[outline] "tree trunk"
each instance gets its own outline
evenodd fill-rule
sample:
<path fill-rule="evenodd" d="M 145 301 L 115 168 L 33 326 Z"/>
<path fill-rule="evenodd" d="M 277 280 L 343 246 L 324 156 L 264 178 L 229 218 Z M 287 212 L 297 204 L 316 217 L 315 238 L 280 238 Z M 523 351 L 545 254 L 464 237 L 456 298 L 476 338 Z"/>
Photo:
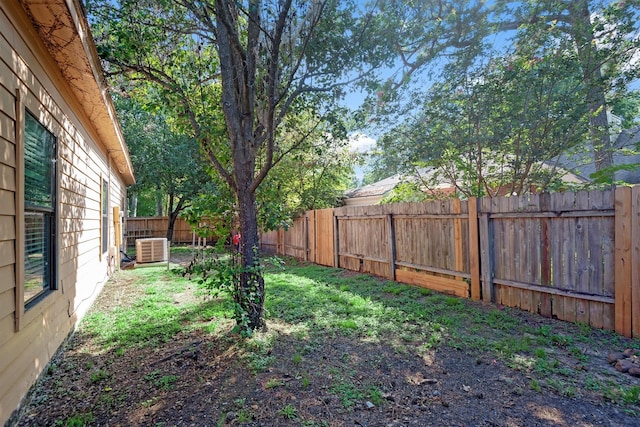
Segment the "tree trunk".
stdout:
<path fill-rule="evenodd" d="M 598 49 L 595 43 L 588 1 L 581 0 L 576 2 L 571 2 L 569 8 L 572 19 L 572 29 L 587 91 L 586 95 L 589 111 L 590 137 L 593 148 L 593 155 L 596 171 L 601 171 L 613 165 L 612 143 L 609 134 L 609 127 L 606 108 L 605 94 L 607 90 L 604 83 L 599 61 Z"/>
<path fill-rule="evenodd" d="M 170 198 L 170 205 L 168 213 L 169 218 L 168 225 L 167 234 L 166 236 L 168 241 L 172 241 L 175 227 L 175 223 L 180 213 L 185 207 L 185 199 L 183 198 L 180 199 L 175 209 L 173 209 L 174 198 L 173 194 Z"/>
<path fill-rule="evenodd" d="M 264 291 L 264 279 L 259 268 L 260 264 L 259 240 L 257 220 L 257 206 L 254 192 L 240 190 L 237 194 L 241 237 L 240 242 L 240 253 L 242 261 L 242 270 L 240 274 L 239 293 L 237 302 L 248 317 L 247 329 L 252 331 L 264 329 L 265 325 L 263 317 Z"/>
<path fill-rule="evenodd" d="M 162 194 L 160 188 L 158 188 L 157 187 L 155 196 L 156 206 L 156 216 L 163 216 L 163 207 Z"/>
<path fill-rule="evenodd" d="M 248 6 L 246 41 L 241 41 L 235 30 L 239 15 L 234 1 L 216 0 L 217 46 L 221 66 L 222 95 L 222 104 L 228 135 L 231 141 L 233 164 L 233 179 L 228 180 L 237 197 L 241 237 L 240 244 L 241 269 L 234 297 L 239 309 L 236 320 L 243 332 L 249 334 L 253 331 L 263 329 L 265 325 L 263 317 L 264 283 L 260 268 L 260 256 L 258 242 L 257 207 L 255 196 L 256 185 L 260 182 L 255 177 L 256 155 L 260 147 L 260 141 L 265 131 L 260 125 L 255 130 L 256 120 L 256 78 L 258 47 L 261 32 L 260 21 L 260 1 L 250 0 Z M 265 164 L 262 171 L 267 171 L 271 166 L 271 148 L 267 145 Z M 273 98 L 269 98 L 268 102 L 275 102 Z M 223 170 L 221 175 L 226 176 Z"/>
<path fill-rule="evenodd" d="M 131 196 L 130 215 L 132 217 L 137 217 L 138 196 L 137 192 L 133 192 Z"/>

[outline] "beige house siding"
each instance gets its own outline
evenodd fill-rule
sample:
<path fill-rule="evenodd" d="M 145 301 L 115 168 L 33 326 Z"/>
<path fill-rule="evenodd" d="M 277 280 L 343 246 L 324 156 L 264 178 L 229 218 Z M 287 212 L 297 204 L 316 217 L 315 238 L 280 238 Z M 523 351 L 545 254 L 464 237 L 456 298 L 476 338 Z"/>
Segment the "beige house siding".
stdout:
<path fill-rule="evenodd" d="M 118 258 L 101 255 L 101 179 L 109 180 L 109 246 L 115 243 L 112 208 L 121 204 L 126 192 L 125 184 L 133 180 L 132 170 L 127 169 L 128 152 L 114 161 L 102 136 L 107 135 L 108 125 L 89 115 L 61 71 L 59 63 L 55 61 L 39 37 L 22 5 L 28 1 L 9 0 L 0 2 L 0 424 L 4 424 L 18 406 L 58 348 L 94 301 Z M 57 289 L 25 311 L 23 300 L 24 225 L 23 208 L 24 204 L 21 144 L 26 110 L 34 115 L 57 139 L 57 283 Z M 79 9 L 76 0 L 64 0 L 56 3 L 70 15 L 77 14 Z M 115 129 L 114 135 L 121 135 L 117 123 Z"/>

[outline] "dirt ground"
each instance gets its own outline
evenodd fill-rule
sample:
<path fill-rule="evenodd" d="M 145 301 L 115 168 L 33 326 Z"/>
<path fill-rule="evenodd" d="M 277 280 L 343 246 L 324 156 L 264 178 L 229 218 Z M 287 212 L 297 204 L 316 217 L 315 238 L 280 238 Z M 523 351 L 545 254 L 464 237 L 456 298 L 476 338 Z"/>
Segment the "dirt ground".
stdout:
<path fill-rule="evenodd" d="M 409 342 L 404 353 L 388 344 L 341 336 L 310 336 L 303 349 L 299 339 L 277 324 L 270 324 L 271 333 L 276 337 L 268 357 L 271 362 L 265 371 L 255 374 L 240 355 L 235 336 L 227 331 L 213 338 L 199 330 L 181 334 L 161 347 L 129 350 L 124 355 L 98 352 L 87 334 L 76 333 L 54 360 L 55 369 L 44 375 L 22 415 L 19 426 L 60 426 L 73 414 L 92 413 L 86 420 L 76 416 L 74 425 L 119 426 L 411 426 L 640 426 L 640 420 L 634 413 L 606 400 L 588 389 L 567 393 L 532 389 L 527 374 L 510 368 L 489 354 L 479 354 L 442 346 L 430 353 L 421 355 Z M 610 349 L 585 348 L 586 352 L 598 355 L 592 364 L 577 369 L 610 375 L 613 380 L 640 386 L 640 380 L 616 372 L 605 360 Z M 121 282 L 118 286 L 106 286 L 97 303 L 98 307 L 111 306 L 127 296 Z M 104 382 L 88 375 L 101 368 L 110 374 Z M 522 312 L 524 320 L 534 323 L 552 321 Z M 372 386 L 381 393 L 367 397 L 358 392 Z"/>

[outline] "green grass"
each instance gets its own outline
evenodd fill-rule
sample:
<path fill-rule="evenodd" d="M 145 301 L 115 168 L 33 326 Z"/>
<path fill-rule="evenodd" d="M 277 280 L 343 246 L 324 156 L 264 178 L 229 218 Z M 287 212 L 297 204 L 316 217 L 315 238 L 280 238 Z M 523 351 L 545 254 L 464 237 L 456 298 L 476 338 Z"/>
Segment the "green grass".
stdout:
<path fill-rule="evenodd" d="M 174 296 L 183 293 L 188 286 L 195 287 L 195 283 L 188 280 L 181 275 L 159 266 L 118 273 L 122 277 L 134 277 L 141 296 L 129 306 L 117 306 L 110 312 L 91 311 L 85 318 L 82 325 L 83 330 L 94 337 L 106 350 L 115 349 L 120 356 L 124 349 L 135 346 L 140 347 L 153 347 L 166 342 L 183 330 L 200 328 L 209 332 L 215 331 L 218 322 L 232 314 L 232 303 L 226 299 L 222 302 L 216 301 L 195 302 L 180 306 L 174 302 Z"/>

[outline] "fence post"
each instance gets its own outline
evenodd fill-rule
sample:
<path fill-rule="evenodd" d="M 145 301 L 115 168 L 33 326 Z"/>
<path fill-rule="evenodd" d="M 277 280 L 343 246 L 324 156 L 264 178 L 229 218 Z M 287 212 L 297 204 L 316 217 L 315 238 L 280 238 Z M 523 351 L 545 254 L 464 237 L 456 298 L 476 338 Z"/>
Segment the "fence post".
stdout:
<path fill-rule="evenodd" d="M 276 253 L 280 254 L 281 255 L 285 255 L 284 246 L 284 230 L 283 228 L 279 228 L 277 232 L 276 243 Z"/>
<path fill-rule="evenodd" d="M 339 256 L 339 233 L 338 218 L 334 209 L 333 216 L 333 221 L 334 243 L 334 265 L 335 269 L 340 267 Z"/>
<path fill-rule="evenodd" d="M 493 271 L 494 265 L 493 256 L 493 233 L 491 229 L 491 224 L 489 216 L 490 212 L 481 212 L 479 216 L 480 255 L 481 265 L 482 287 L 482 300 L 486 302 L 493 302 L 494 298 L 493 277 Z"/>
<path fill-rule="evenodd" d="M 389 279 L 395 281 L 396 277 L 395 271 L 396 271 L 395 265 L 396 257 L 395 232 L 393 214 L 389 213 L 391 214 L 387 214 L 387 221 L 389 232 L 388 239 L 389 237 Z"/>
<path fill-rule="evenodd" d="M 640 185 L 635 185 L 632 189 L 631 234 L 632 248 L 631 258 L 632 274 L 631 279 L 632 291 L 632 333 L 634 337 L 640 337 Z"/>
<path fill-rule="evenodd" d="M 471 279 L 471 298 L 474 300 L 480 300 L 481 296 L 480 281 L 480 247 L 478 229 L 478 221 L 477 198 L 471 196 L 468 200 L 468 216 L 469 238 L 468 251 L 469 249 L 469 264 Z"/>
<path fill-rule="evenodd" d="M 615 331 L 625 336 L 630 337 L 632 332 L 631 328 L 632 320 L 632 294 L 631 287 L 632 265 L 631 254 L 632 220 L 631 216 L 632 212 L 631 205 L 632 200 L 630 187 L 619 187 L 615 189 L 615 269 L 614 273 L 615 281 Z"/>

